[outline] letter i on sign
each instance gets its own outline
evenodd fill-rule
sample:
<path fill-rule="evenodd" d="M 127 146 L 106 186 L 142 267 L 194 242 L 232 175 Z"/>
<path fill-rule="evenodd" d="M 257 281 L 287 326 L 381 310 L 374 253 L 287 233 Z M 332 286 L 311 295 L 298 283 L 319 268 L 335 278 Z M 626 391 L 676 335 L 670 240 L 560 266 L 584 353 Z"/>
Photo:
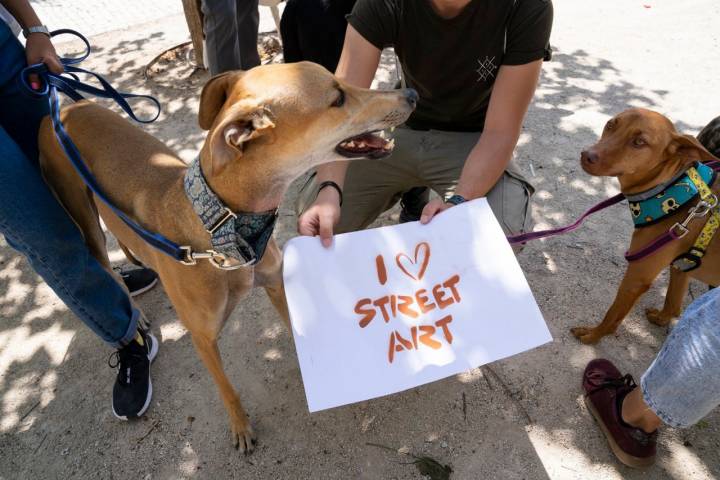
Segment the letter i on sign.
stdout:
<path fill-rule="evenodd" d="M 383 256 L 379 254 L 376 258 L 376 267 L 378 279 L 380 284 L 383 285 L 387 282 L 387 272 Z"/>

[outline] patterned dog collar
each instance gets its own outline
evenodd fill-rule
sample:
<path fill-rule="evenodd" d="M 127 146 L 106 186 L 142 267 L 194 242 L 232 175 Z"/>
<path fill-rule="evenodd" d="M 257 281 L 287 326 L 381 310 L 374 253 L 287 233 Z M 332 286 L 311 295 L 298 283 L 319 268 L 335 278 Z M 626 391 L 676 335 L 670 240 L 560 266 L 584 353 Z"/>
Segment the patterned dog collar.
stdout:
<path fill-rule="evenodd" d="M 699 190 L 686 172 L 673 182 L 658 191 L 656 187 L 646 192 L 626 197 L 628 201 L 631 214 L 636 228 L 648 226 L 658 222 L 679 209 L 684 205 L 698 197 Z M 704 183 L 711 186 L 714 181 L 715 173 L 712 168 L 699 163 L 694 166 Z"/>
<path fill-rule="evenodd" d="M 218 252 L 252 266 L 261 260 L 272 234 L 277 218 L 277 209 L 271 211 L 258 213 L 250 212 L 232 212 L 211 189 L 203 175 L 198 157 L 189 166 L 184 179 L 184 188 L 194 210 L 201 220 L 206 230 L 210 233 L 213 249 Z"/>

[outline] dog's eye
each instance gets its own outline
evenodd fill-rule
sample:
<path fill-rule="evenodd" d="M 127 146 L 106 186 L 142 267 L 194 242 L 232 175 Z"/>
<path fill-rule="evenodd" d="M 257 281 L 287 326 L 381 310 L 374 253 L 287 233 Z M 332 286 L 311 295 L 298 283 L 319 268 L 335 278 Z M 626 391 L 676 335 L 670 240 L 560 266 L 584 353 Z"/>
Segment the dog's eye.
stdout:
<path fill-rule="evenodd" d="M 646 145 L 648 143 L 641 137 L 635 137 L 632 142 L 632 144 L 634 147 L 638 147 L 638 148 Z"/>
<path fill-rule="evenodd" d="M 345 92 L 342 90 L 338 89 L 339 94 L 335 101 L 330 105 L 333 107 L 341 107 L 344 105 L 345 101 Z"/>
<path fill-rule="evenodd" d="M 609 131 L 613 129 L 614 127 L 614 121 L 611 120 L 606 123 L 605 129 Z"/>

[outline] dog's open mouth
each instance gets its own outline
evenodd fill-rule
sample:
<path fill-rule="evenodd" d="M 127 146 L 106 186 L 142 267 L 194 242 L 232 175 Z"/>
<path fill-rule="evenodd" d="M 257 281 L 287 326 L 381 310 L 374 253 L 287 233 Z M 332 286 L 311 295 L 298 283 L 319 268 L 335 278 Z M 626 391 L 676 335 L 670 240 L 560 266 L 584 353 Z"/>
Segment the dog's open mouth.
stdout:
<path fill-rule="evenodd" d="M 364 157 L 376 159 L 386 157 L 392 152 L 394 145 L 394 140 L 385 138 L 383 132 L 368 132 L 345 140 L 339 143 L 335 148 L 336 152 L 345 157 L 350 158 L 359 158 Z"/>

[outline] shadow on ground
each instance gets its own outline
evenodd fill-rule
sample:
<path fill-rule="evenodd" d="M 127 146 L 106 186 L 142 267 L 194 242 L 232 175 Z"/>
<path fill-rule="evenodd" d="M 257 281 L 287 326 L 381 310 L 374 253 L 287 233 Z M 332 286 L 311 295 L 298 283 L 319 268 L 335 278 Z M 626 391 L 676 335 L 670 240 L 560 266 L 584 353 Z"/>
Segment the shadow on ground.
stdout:
<path fill-rule="evenodd" d="M 597 356 L 608 357 L 639 377 L 661 345 L 667 331 L 644 322 L 640 308 L 661 303 L 663 289 L 658 285 L 646 295 L 615 336 L 595 346 L 582 346 L 569 333 L 570 326 L 599 322 L 624 270 L 623 254 L 630 232 L 627 212 L 620 206 L 597 215 L 575 234 L 529 245 L 519 259 L 555 339 L 550 345 L 491 365 L 496 377 L 481 369 L 388 397 L 309 415 L 292 342 L 263 293 L 253 293 L 230 318 L 220 344 L 228 375 L 241 394 L 261 440 L 257 451 L 246 459 L 231 448 L 224 410 L 215 389 L 160 287 L 138 299 L 162 340 L 161 352 L 153 368 L 155 402 L 143 420 L 125 423 L 115 420 L 108 406 L 114 371 L 105 365 L 110 352 L 56 299 L 25 262 L 3 243 L 0 247 L 0 403 L 0 478 L 179 478 L 418 478 L 407 458 L 365 445 L 372 442 L 431 456 L 454 467 L 454 478 L 617 478 L 697 478 L 720 474 L 717 454 L 719 417 L 716 413 L 689 431 L 665 430 L 660 439 L 660 462 L 648 473 L 631 471 L 617 465 L 581 402 L 579 378 L 586 362 Z M 593 142 L 606 118 L 632 104 L 655 108 L 665 92 L 651 92 L 622 80 L 612 62 L 579 51 L 559 52 L 545 68 L 538 95 L 529 113 L 516 157 L 537 189 L 533 214 L 539 228 L 563 224 L 616 191 L 615 181 L 588 177 L 578 166 L 579 149 Z M 173 39 L 158 30 L 137 41 L 100 39 L 113 48 L 97 47 L 86 67 L 104 72 L 120 90 L 154 94 L 166 108 L 159 121 L 143 128 L 167 143 L 186 160 L 192 159 L 204 136 L 195 123 L 200 83 L 169 88 L 148 85 L 141 76 L 145 63 Z M 296 233 L 292 205 L 298 189 L 297 181 L 287 196 L 276 235 L 281 244 Z M 392 59 L 385 55 L 379 76 L 383 85 L 395 83 Z M 111 240 L 112 260 L 121 260 L 121 255 Z M 681 128 L 696 132 L 700 126 L 679 124 Z M 392 221 L 391 211 L 379 223 Z"/>

